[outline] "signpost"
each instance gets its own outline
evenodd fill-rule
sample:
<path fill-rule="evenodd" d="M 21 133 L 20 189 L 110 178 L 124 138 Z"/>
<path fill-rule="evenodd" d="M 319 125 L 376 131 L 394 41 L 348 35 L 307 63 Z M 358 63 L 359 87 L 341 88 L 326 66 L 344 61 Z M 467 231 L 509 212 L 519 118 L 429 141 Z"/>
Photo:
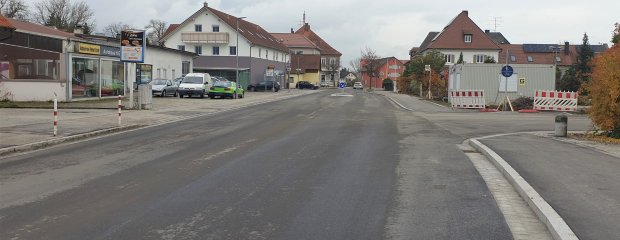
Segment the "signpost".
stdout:
<path fill-rule="evenodd" d="M 512 76 L 514 72 L 513 68 L 511 66 L 507 65 L 503 67 L 502 66 L 501 73 L 502 75 L 507 78 Z"/>
<path fill-rule="evenodd" d="M 431 70 L 431 66 L 427 64 L 426 66 L 425 64 L 425 71 L 428 71 L 429 73 L 429 82 L 428 91 L 428 95 L 427 95 L 430 100 L 432 98 L 431 89 L 431 76 L 432 72 Z M 421 89 L 422 89 L 421 85 L 420 88 Z"/>
<path fill-rule="evenodd" d="M 503 108 L 504 112 L 507 108 L 506 105 L 507 103 L 510 107 L 512 112 L 514 109 L 510 101 L 510 99 L 508 95 L 508 78 L 512 76 L 514 72 L 513 68 L 509 65 L 508 64 L 508 56 L 509 54 L 507 50 L 506 53 L 506 65 L 502 67 L 501 72 L 502 76 L 506 77 L 505 78 L 505 87 L 504 96 L 501 103 L 498 106 L 498 110 L 503 104 Z"/>
<path fill-rule="evenodd" d="M 144 58 L 146 39 L 146 35 L 144 30 L 123 30 L 121 33 L 121 46 L 120 59 L 124 64 L 125 71 L 129 85 L 130 96 L 129 99 L 129 108 L 134 108 L 134 102 L 133 93 L 134 87 L 133 85 L 134 81 L 129 81 L 132 71 L 128 69 L 136 65 L 134 63 L 144 63 Z"/>

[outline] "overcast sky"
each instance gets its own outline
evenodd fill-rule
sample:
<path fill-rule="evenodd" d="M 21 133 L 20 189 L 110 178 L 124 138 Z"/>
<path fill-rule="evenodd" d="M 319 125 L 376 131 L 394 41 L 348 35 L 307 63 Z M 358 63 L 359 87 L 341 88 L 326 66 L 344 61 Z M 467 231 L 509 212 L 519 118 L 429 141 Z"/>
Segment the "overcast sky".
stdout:
<path fill-rule="evenodd" d="M 349 67 L 349 60 L 359 56 L 361 50 L 367 47 L 375 49 L 381 57 L 391 56 L 407 60 L 409 48 L 420 45 L 429 31 L 439 31 L 463 10 L 469 10 L 469 16 L 482 30 L 495 28 L 493 18 L 498 18 L 498 29 L 512 44 L 533 43 L 562 43 L 566 41 L 579 45 L 585 31 L 588 35 L 591 44 L 609 43 L 614 22 L 620 22 L 620 1 L 616 0 L 579 1 L 571 0 L 558 0 L 482 1 L 466 0 L 456 1 L 434 0 L 291 0 L 209 0 L 209 6 L 235 16 L 246 16 L 247 20 L 261 26 L 269 32 L 289 32 L 290 28 L 299 29 L 304 10 L 307 21 L 315 32 L 343 54 L 342 63 L 343 67 Z M 180 23 L 200 8 L 205 0 L 85 0 L 95 12 L 96 24 L 99 31 L 105 26 L 118 21 L 137 27 L 144 27 L 150 19 L 159 19 L 171 23 Z M 40 0 L 26 0 L 34 3 Z"/>

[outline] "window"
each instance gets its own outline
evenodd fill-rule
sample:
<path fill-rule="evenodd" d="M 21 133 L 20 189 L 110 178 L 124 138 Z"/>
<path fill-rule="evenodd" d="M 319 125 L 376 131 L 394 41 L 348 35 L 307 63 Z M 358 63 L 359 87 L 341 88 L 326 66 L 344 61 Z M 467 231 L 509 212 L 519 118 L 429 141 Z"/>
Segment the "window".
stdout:
<path fill-rule="evenodd" d="M 182 75 L 188 74 L 190 71 L 190 62 L 188 61 L 183 61 L 182 64 Z"/>
<path fill-rule="evenodd" d="M 556 62 L 561 62 L 561 58 L 558 56 L 556 56 Z"/>
<path fill-rule="evenodd" d="M 321 65 L 324 66 L 326 65 L 326 59 L 325 58 L 321 58 Z"/>
<path fill-rule="evenodd" d="M 177 49 L 178 47 L 178 50 L 185 51 L 185 45 L 178 45 Z"/>
<path fill-rule="evenodd" d="M 214 46 L 212 49 L 212 55 L 220 55 L 219 51 L 219 47 L 218 46 Z"/>
<path fill-rule="evenodd" d="M 326 75 L 321 75 L 321 82 L 325 82 L 325 78 L 326 80 L 325 76 Z"/>
<path fill-rule="evenodd" d="M 195 46 L 195 53 L 201 55 L 202 53 L 202 46 Z"/>
<path fill-rule="evenodd" d="M 195 32 L 202 32 L 202 25 L 200 24 L 196 24 L 195 27 Z"/>
<path fill-rule="evenodd" d="M 176 71 L 177 70 L 173 69 L 171 71 L 173 80 L 175 77 L 176 79 L 176 73 L 175 75 Z"/>
<path fill-rule="evenodd" d="M 512 55 L 511 54 L 510 58 L 512 62 L 516 62 L 516 56 Z"/>
<path fill-rule="evenodd" d="M 446 54 L 445 56 L 444 54 L 445 60 L 448 63 L 454 63 L 455 55 L 451 54 Z"/>
<path fill-rule="evenodd" d="M 212 25 L 212 32 L 219 32 L 220 28 L 219 30 L 219 25 Z"/>
<path fill-rule="evenodd" d="M 161 79 L 162 78 L 161 75 L 161 69 L 159 68 L 157 68 L 157 78 Z"/>
<path fill-rule="evenodd" d="M 481 54 L 476 54 L 478 55 L 474 55 L 473 58 L 473 62 L 476 63 L 484 63 L 485 57 L 485 55 Z"/>
<path fill-rule="evenodd" d="M 266 52 L 265 59 L 268 59 L 269 54 L 268 50 L 264 51 Z"/>
<path fill-rule="evenodd" d="M 237 55 L 237 51 L 235 46 L 231 46 L 229 50 L 229 54 L 232 55 Z"/>
<path fill-rule="evenodd" d="M 163 78 L 168 79 L 167 73 L 167 69 L 165 67 L 163 70 Z"/>
<path fill-rule="evenodd" d="M 472 41 L 472 35 L 470 34 L 465 34 L 464 37 L 464 42 L 469 43 L 473 42 Z"/>
<path fill-rule="evenodd" d="M 533 62 L 534 61 L 532 56 L 527 56 L 527 61 L 529 62 Z"/>

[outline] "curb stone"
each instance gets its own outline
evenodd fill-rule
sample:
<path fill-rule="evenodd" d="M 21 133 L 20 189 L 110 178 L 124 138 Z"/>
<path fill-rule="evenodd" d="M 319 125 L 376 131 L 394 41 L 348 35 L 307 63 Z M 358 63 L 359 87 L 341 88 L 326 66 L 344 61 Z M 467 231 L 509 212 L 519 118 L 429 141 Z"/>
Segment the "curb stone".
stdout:
<path fill-rule="evenodd" d="M 482 138 L 475 138 L 469 140 L 470 145 L 479 151 L 491 161 L 506 178 L 534 212 L 540 220 L 540 221 L 544 223 L 555 240 L 577 240 L 579 239 L 562 218 L 535 190 L 529 183 L 500 156 L 495 152 L 477 140 Z"/>

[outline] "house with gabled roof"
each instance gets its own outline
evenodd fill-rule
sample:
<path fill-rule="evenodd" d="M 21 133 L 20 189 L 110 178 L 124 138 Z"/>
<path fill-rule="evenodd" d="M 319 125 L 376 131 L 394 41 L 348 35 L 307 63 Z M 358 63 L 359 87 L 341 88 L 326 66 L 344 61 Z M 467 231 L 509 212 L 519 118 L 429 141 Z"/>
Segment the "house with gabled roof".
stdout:
<path fill-rule="evenodd" d="M 317 46 L 319 47 L 321 54 L 321 67 L 320 82 L 332 82 L 338 81 L 339 77 L 340 65 L 341 67 L 340 58 L 342 55 L 339 51 L 334 48 L 313 31 L 308 23 L 304 21 L 303 26 L 298 29 L 294 34 L 300 34 L 304 36 L 311 41 Z"/>
<path fill-rule="evenodd" d="M 498 60 L 501 47 L 494 40 L 495 38 L 499 39 L 501 38 L 505 39 L 503 35 L 495 33 L 491 34 L 490 32 L 486 33 L 479 28 L 468 15 L 468 11 L 464 10 L 459 14 L 440 32 L 430 32 L 420 46 L 414 53 L 418 55 L 423 55 L 427 52 L 433 50 L 441 52 L 446 57 L 446 65 L 454 65 L 462 52 L 464 62 L 469 63 L 484 63 L 484 60 L 488 57 Z"/>
<path fill-rule="evenodd" d="M 236 72 L 240 71 L 239 83 L 244 86 L 250 83 L 256 83 L 265 79 L 279 77 L 283 80 L 286 64 L 289 60 L 289 49 L 259 25 L 231 15 L 212 8 L 205 2 L 202 8 L 197 11 L 180 24 L 171 24 L 160 41 L 167 47 L 194 52 L 199 55 L 193 61 L 193 72 L 200 72 L 209 73 L 214 76 L 221 76 L 237 82 Z"/>
<path fill-rule="evenodd" d="M 295 34 L 291 28 L 291 33 L 271 33 L 271 35 L 290 49 L 290 72 L 288 84 L 291 86 L 295 86 L 300 81 L 307 81 L 317 85 L 320 85 L 321 63 L 321 49 L 313 42 L 305 36 L 301 34 Z"/>

